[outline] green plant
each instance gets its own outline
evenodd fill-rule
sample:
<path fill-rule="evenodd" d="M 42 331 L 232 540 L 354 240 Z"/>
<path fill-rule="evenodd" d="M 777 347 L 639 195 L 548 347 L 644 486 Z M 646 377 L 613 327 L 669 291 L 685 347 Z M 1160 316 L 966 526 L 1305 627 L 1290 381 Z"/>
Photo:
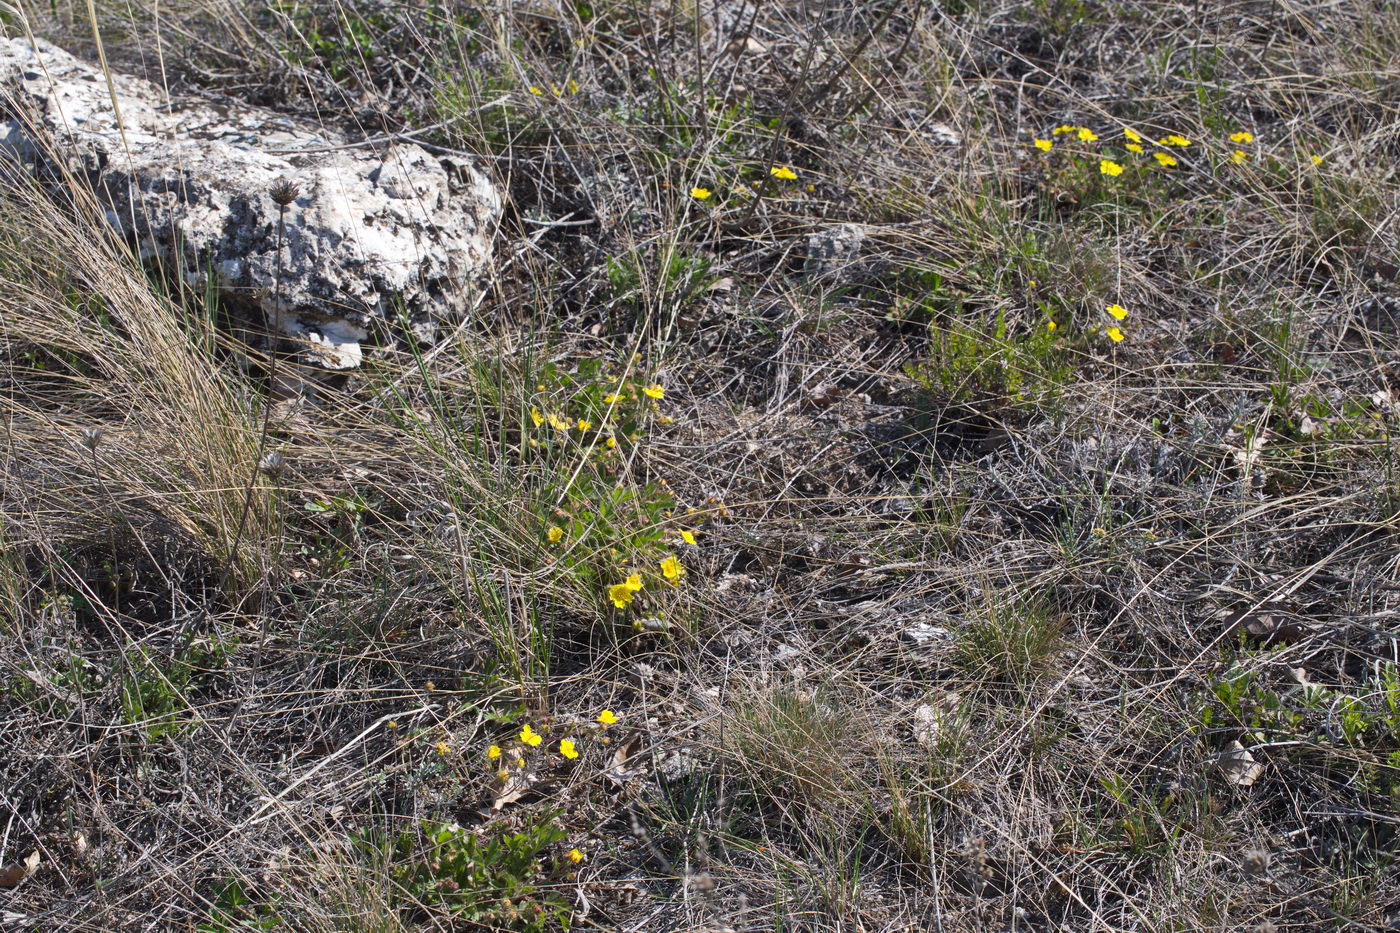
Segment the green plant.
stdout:
<path fill-rule="evenodd" d="M 557 926 L 568 930 L 572 914 L 570 906 L 550 885 L 551 872 L 542 860 L 549 848 L 566 837 L 549 814 L 539 814 L 522 832 L 508 833 L 488 829 L 479 834 L 458 825 L 426 821 L 386 839 L 362 835 L 358 843 L 372 852 L 383 852 L 389 858 L 390 872 L 402 893 L 405 905 L 415 904 L 490 928 L 541 931 Z"/>
<path fill-rule="evenodd" d="M 1066 340 L 1054 318 L 1069 321 L 1061 308 L 1046 301 L 1038 301 L 1034 324 L 1013 326 L 1001 306 L 989 318 L 968 289 L 954 285 L 937 272 L 925 270 L 908 281 L 916 287 L 912 294 L 897 290 L 887 316 L 899 320 L 927 320 L 928 348 L 926 357 L 905 365 L 905 373 L 941 400 L 959 402 L 1003 401 L 1034 407 L 1052 399 L 1071 378 L 1073 370 Z"/>
<path fill-rule="evenodd" d="M 489 152 L 510 151 L 513 147 L 537 146 L 547 138 L 547 124 L 539 109 L 522 104 L 520 81 L 503 71 L 463 63 L 443 76 L 435 91 L 435 122 L 451 121 L 451 129 L 441 131 L 440 135 L 473 149 Z"/>
<path fill-rule="evenodd" d="M 313 61 L 338 80 L 343 80 L 365 69 L 367 65 L 385 51 L 382 37 L 395 26 L 394 18 L 387 12 L 355 12 L 340 4 L 321 4 L 304 0 L 274 0 L 265 7 L 265 13 L 286 23 L 288 37 L 280 49 L 288 60 L 307 65 Z"/>
<path fill-rule="evenodd" d="M 688 253 L 670 243 L 652 247 L 637 247 L 607 260 L 607 276 L 614 302 L 637 312 L 649 305 L 667 309 L 671 312 L 688 304 L 714 280 L 709 275 L 711 260 L 704 255 Z"/>
<path fill-rule="evenodd" d="M 749 764 L 754 786 L 762 794 L 787 798 L 797 795 L 820 809 L 842 810 L 848 799 L 853 779 L 850 766 L 859 733 L 855 718 L 843 709 L 843 699 L 832 690 L 820 690 L 810 693 L 790 688 L 777 688 L 735 702 L 730 732 L 740 759 Z"/>
<path fill-rule="evenodd" d="M 1202 822 L 1211 818 L 1209 798 L 1201 799 L 1187 788 L 1169 789 L 1142 787 L 1141 783 L 1116 772 L 1111 772 L 1097 776 L 1099 788 L 1107 800 L 1100 803 L 1099 812 L 1100 831 L 1107 835 L 1109 843 L 1131 854 L 1155 857 L 1170 856 L 1181 839 L 1202 830 Z"/>
<path fill-rule="evenodd" d="M 325 562 L 333 569 L 344 569 L 361 540 L 367 519 L 374 514 L 378 503 L 361 493 L 334 495 L 305 502 L 302 506 L 303 512 L 314 519 L 305 542 L 301 546 L 301 553 Z"/>
<path fill-rule="evenodd" d="M 120 661 L 120 698 L 124 722 L 141 727 L 148 741 L 194 728 L 196 722 L 190 720 L 191 693 L 208 685 L 215 670 L 222 666 L 225 649 L 221 646 L 186 645 L 167 658 L 159 658 L 146 648 L 138 646 Z"/>
<path fill-rule="evenodd" d="M 916 867 L 927 868 L 935 851 L 939 820 L 971 787 L 965 779 L 968 772 L 966 761 L 975 748 L 974 722 L 996 712 L 977 709 L 974 704 L 950 694 L 921 705 L 915 729 L 915 745 L 881 748 L 877 753 L 883 786 L 890 798 L 887 812 L 872 814 L 881 830 Z"/>
<path fill-rule="evenodd" d="M 251 896 L 248 885 L 243 880 L 231 879 L 220 884 L 214 896 L 208 918 L 197 927 L 198 933 L 249 933 L 253 931 L 263 931 L 267 933 L 281 929 L 284 919 L 276 909 L 277 897 L 270 902 L 261 901 Z"/>

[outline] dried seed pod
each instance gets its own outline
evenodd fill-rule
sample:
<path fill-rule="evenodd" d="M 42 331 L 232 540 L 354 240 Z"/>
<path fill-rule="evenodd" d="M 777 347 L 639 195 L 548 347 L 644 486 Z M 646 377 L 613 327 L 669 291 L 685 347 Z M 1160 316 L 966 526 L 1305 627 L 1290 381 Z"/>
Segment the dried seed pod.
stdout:
<path fill-rule="evenodd" d="M 297 186 L 288 179 L 282 177 L 268 188 L 269 197 L 278 205 L 284 207 L 294 202 L 298 196 L 299 192 Z"/>

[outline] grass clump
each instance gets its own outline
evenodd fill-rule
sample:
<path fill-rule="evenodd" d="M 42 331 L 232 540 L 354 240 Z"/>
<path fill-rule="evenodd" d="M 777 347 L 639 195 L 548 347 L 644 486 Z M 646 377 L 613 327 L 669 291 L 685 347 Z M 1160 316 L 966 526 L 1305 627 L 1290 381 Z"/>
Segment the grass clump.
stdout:
<path fill-rule="evenodd" d="M 1053 612 L 1043 603 L 1028 600 L 1010 605 L 993 605 L 976 612 L 964 625 L 956 649 L 957 662 L 971 680 L 994 686 L 1022 690 L 1030 689 L 1048 672 L 1061 645 L 1060 630 Z"/>

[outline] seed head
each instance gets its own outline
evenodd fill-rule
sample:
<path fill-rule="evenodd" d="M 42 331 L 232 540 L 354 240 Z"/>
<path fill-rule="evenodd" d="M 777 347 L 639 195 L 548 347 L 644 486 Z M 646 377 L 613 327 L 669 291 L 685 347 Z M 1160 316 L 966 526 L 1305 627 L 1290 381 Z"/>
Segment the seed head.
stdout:
<path fill-rule="evenodd" d="M 79 433 L 79 437 L 82 444 L 91 452 L 95 452 L 102 442 L 104 438 L 104 430 L 100 427 L 92 426 L 81 429 Z"/>
<path fill-rule="evenodd" d="M 269 451 L 259 460 L 258 469 L 265 474 L 274 478 L 280 476 L 285 470 L 287 465 L 284 457 L 276 451 Z"/>
<path fill-rule="evenodd" d="M 1244 850 L 1241 854 L 1241 861 L 1240 866 L 1243 872 L 1248 876 L 1262 875 L 1268 872 L 1272 859 L 1272 855 L 1268 850 L 1254 848 Z"/>
<path fill-rule="evenodd" d="M 298 196 L 299 192 L 297 186 L 288 179 L 281 178 L 271 185 L 268 191 L 270 198 L 278 205 L 284 207 L 294 202 Z"/>

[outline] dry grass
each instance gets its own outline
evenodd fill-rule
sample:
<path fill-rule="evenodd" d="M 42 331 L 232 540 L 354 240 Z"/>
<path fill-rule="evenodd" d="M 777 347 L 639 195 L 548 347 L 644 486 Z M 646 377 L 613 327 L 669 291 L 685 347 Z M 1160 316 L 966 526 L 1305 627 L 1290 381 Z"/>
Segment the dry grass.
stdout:
<path fill-rule="evenodd" d="M 109 61 L 191 93 L 233 93 L 375 138 L 410 132 L 435 151 L 478 156 L 511 194 L 489 297 L 440 347 L 414 347 L 388 334 L 360 373 L 274 406 L 264 435 L 266 359 L 222 328 L 217 306 L 136 265 L 78 186 L 65 209 L 16 180 L 0 205 L 0 362 L 8 452 L 0 508 L 2 863 L 40 852 L 39 868 L 4 896 L 7 921 L 32 930 L 382 931 L 552 928 L 646 930 L 1387 930 L 1400 922 L 1394 856 L 1400 801 L 1396 418 L 1400 410 L 1395 71 L 1400 22 L 1390 4 L 987 2 L 837 6 L 139 2 L 97 10 Z M 92 43 L 84 3 L 23 6 L 31 29 L 81 52 Z M 636 570 L 644 586 L 619 608 L 608 593 Z M 258 471 L 261 450 L 277 450 L 287 469 Z"/>

